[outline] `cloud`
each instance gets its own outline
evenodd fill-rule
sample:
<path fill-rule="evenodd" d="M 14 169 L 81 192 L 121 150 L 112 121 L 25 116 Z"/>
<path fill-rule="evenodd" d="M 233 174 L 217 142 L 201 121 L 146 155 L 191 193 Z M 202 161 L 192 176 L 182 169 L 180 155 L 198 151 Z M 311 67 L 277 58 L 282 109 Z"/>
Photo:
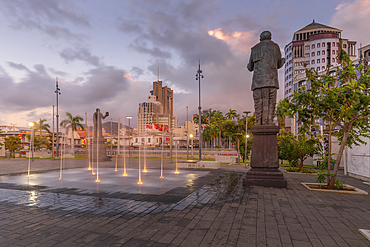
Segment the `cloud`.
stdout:
<path fill-rule="evenodd" d="M 99 57 L 95 56 L 93 56 L 87 48 L 78 48 L 74 49 L 68 48 L 69 49 L 64 49 L 59 53 L 61 57 L 65 60 L 66 63 L 72 62 L 76 60 L 79 60 L 84 62 L 87 64 L 98 67 L 103 66 L 104 66 Z"/>
<path fill-rule="evenodd" d="M 171 58 L 171 53 L 164 51 L 158 48 L 159 47 L 148 48 L 143 45 L 135 44 L 130 44 L 129 47 L 135 50 L 140 53 L 145 53 L 150 55 L 154 57 L 169 58 Z"/>
<path fill-rule="evenodd" d="M 370 43 L 370 38 L 368 34 L 368 26 L 369 25 L 365 24 L 370 22 L 370 0 L 358 0 L 351 3 L 340 4 L 336 7 L 336 11 L 337 10 L 330 20 L 330 25 L 336 27 L 340 27 L 343 31 L 342 37 L 347 38 L 358 41 L 357 48 L 360 47 L 359 43 L 366 45 Z"/>
<path fill-rule="evenodd" d="M 142 30 L 140 23 L 140 22 L 132 20 L 121 20 L 120 22 L 119 20 L 118 29 L 121 30 L 121 31 L 126 33 L 137 32 L 141 32 Z"/>
<path fill-rule="evenodd" d="M 138 78 L 139 76 L 144 74 L 144 70 L 141 68 L 135 66 L 133 67 L 132 67 L 131 71 L 134 75 L 135 74 Z"/>
<path fill-rule="evenodd" d="M 37 0 L 30 1 L 26 0 L 14 0 L 10 1 L 0 1 L 0 12 L 11 22 L 11 27 L 17 30 L 37 30 L 53 38 L 60 38 L 77 40 L 81 41 L 82 37 L 81 34 L 74 33 L 66 25 L 72 25 L 82 27 L 89 27 L 90 24 L 86 16 L 81 13 L 71 1 L 67 1 L 47 0 L 49 1 Z"/>
<path fill-rule="evenodd" d="M 231 33 L 228 33 L 222 30 L 222 28 L 218 28 L 218 29 L 208 31 L 208 34 L 211 36 L 224 41 L 232 48 L 241 52 L 248 54 L 250 53 L 250 48 L 258 39 L 255 31 L 245 32 L 240 32 L 236 31 Z"/>
<path fill-rule="evenodd" d="M 11 68 L 19 70 L 24 70 L 28 71 L 27 67 L 22 64 L 17 64 L 12 62 L 8 62 L 8 64 Z"/>

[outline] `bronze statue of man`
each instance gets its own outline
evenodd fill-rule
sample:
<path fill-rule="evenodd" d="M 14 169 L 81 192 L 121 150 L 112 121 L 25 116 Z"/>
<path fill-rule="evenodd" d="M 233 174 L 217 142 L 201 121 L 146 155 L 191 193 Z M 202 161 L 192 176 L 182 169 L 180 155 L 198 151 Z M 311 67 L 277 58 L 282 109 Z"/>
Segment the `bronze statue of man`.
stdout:
<path fill-rule="evenodd" d="M 276 99 L 277 89 L 279 88 L 278 75 L 277 70 L 283 66 L 285 62 L 285 58 L 282 58 L 279 46 L 271 40 L 271 32 L 265 31 L 260 34 L 260 43 L 251 48 L 251 53 L 249 62 L 247 66 L 249 71 L 254 71 L 253 75 L 252 88 L 254 101 L 255 113 L 257 125 L 273 125 L 273 120 L 275 113 Z"/>
<path fill-rule="evenodd" d="M 101 109 L 97 108 L 95 113 L 93 115 L 94 133 L 95 138 L 98 138 L 98 135 L 101 139 L 102 137 L 102 121 L 100 120 L 107 118 L 105 117 L 109 116 L 109 112 L 106 112 L 104 116 L 103 115 L 100 111 L 100 110 Z M 99 135 L 96 134 L 100 133 L 99 134 Z"/>

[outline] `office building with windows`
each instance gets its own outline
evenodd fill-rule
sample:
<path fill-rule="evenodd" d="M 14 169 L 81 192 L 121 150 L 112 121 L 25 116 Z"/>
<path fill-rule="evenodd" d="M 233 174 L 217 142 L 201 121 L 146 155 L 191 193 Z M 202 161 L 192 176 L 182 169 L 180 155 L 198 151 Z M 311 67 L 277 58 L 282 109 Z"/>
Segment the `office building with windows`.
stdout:
<path fill-rule="evenodd" d="M 341 37 L 342 30 L 321 24 L 314 21 L 313 22 L 294 33 L 292 41 L 286 45 L 284 50 L 285 52 L 286 62 L 284 68 L 284 98 L 291 98 L 292 94 L 299 88 L 298 80 L 300 74 L 305 73 L 305 69 L 311 69 L 321 71 L 325 70 L 329 66 L 336 66 L 339 62 L 337 57 L 340 49 L 344 49 L 349 54 L 351 59 L 356 58 L 356 41 L 351 41 Z"/>

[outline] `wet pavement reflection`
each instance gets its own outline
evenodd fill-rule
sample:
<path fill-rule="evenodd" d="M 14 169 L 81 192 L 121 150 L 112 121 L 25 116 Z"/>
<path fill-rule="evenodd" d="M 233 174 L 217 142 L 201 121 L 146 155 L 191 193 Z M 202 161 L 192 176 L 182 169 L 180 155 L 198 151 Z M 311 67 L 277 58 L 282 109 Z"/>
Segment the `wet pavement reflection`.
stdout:
<path fill-rule="evenodd" d="M 28 190 L 14 189 L 5 189 L 4 186 L 0 190 L 0 202 L 10 203 L 27 206 L 42 208 L 50 210 L 57 210 L 68 211 L 70 215 L 82 214 L 86 213 L 94 215 L 109 216 L 118 214 L 123 215 L 131 215 L 135 216 L 149 213 L 154 214 L 171 210 L 183 210 L 190 207 L 202 207 L 208 203 L 216 204 L 219 203 L 224 203 L 231 198 L 234 200 L 241 198 L 243 193 L 242 180 L 243 175 L 236 173 L 225 173 L 211 182 L 206 184 L 197 190 L 189 194 L 184 198 L 174 203 L 163 203 L 153 200 L 137 200 L 138 196 L 137 193 L 155 193 L 160 196 L 171 190 L 171 188 L 182 186 L 189 186 L 198 178 L 209 173 L 206 171 L 181 171 L 181 175 L 166 174 L 164 179 L 159 179 L 156 171 L 150 171 L 143 176 L 144 185 L 137 185 L 135 176 L 122 177 L 121 174 L 115 174 L 112 169 L 102 169 L 101 178 L 101 183 L 95 183 L 90 171 L 81 169 L 63 171 L 65 172 L 62 180 L 58 179 L 58 172 L 52 173 L 35 174 L 30 178 Z M 0 177 L 0 183 L 13 184 L 21 185 L 29 180 L 26 176 L 11 176 L 9 177 Z M 127 199 L 117 198 L 105 197 L 106 193 L 116 193 L 124 191 L 128 192 Z M 55 192 L 58 188 L 64 192 L 71 189 L 80 193 L 61 193 Z M 33 190 L 29 188 L 36 185 L 41 189 Z M 86 192 L 94 192 L 90 195 Z M 106 192 L 100 195 L 102 191 Z M 135 171 L 127 171 L 132 173 Z"/>

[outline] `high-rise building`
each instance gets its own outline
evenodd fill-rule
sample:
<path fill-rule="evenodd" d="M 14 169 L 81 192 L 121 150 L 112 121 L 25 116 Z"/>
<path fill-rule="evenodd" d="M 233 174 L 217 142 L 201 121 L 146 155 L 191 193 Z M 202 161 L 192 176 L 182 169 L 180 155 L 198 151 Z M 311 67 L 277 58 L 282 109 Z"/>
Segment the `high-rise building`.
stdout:
<path fill-rule="evenodd" d="M 162 81 L 153 81 L 153 88 L 147 102 L 139 103 L 138 116 L 138 134 L 144 134 L 146 129 L 146 124 L 149 123 L 165 125 L 171 125 L 171 129 L 177 128 L 177 119 L 173 115 L 173 90 L 172 90 L 166 86 L 162 88 Z"/>
<path fill-rule="evenodd" d="M 157 123 L 157 115 L 163 113 L 163 109 L 162 104 L 158 101 L 157 100 L 156 96 L 152 95 L 149 95 L 148 98 L 147 102 L 139 103 L 138 114 L 138 130 L 139 134 L 141 134 L 145 133 L 146 123 Z"/>
<path fill-rule="evenodd" d="M 344 49 L 349 54 L 351 59 L 354 59 L 356 56 L 355 52 L 356 48 L 356 41 L 350 41 L 341 37 L 342 30 L 318 23 L 313 20 L 313 22 L 294 33 L 292 41 L 284 47 L 286 60 L 285 66 L 284 93 L 284 98 L 291 98 L 292 94 L 300 87 L 299 82 L 299 74 L 304 73 L 306 68 L 309 68 L 320 71 L 325 70 L 329 65 L 333 66 L 338 65 L 338 58 L 337 58 L 339 50 Z"/>
<path fill-rule="evenodd" d="M 173 116 L 173 90 L 172 90 L 166 86 L 164 87 L 162 87 L 162 81 L 157 80 L 159 81 L 153 81 L 153 89 L 150 94 L 156 96 L 157 101 L 158 101 L 162 104 L 163 108 L 163 114 L 168 114 L 172 116 Z"/>

